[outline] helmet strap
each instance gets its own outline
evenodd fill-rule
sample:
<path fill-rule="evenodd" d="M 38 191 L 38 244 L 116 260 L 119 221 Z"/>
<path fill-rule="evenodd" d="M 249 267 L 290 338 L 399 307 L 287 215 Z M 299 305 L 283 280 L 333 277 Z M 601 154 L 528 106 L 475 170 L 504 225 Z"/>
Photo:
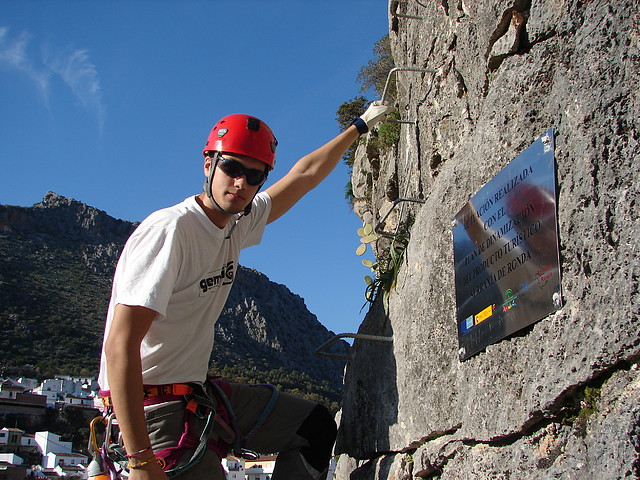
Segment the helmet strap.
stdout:
<path fill-rule="evenodd" d="M 217 210 L 222 213 L 231 216 L 236 214 L 234 213 L 228 212 L 221 207 L 214 198 L 212 192 L 212 183 L 215 171 L 217 167 L 220 158 L 220 154 L 216 150 L 209 173 L 206 179 L 203 188 L 207 196 Z M 261 184 L 248 204 L 240 215 L 236 220 L 235 223 L 226 237 L 226 239 L 230 238 L 232 233 L 241 217 L 248 215 L 251 211 L 253 200 L 262 186 Z"/>
<path fill-rule="evenodd" d="M 215 171 L 217 167 L 219 160 L 219 152 L 216 151 L 214 157 L 212 158 L 212 162 L 208 176 L 206 178 L 203 188 L 207 196 L 217 210 L 222 213 L 226 215 L 232 215 L 234 213 L 228 212 L 221 207 L 214 198 L 212 192 L 212 183 Z"/>

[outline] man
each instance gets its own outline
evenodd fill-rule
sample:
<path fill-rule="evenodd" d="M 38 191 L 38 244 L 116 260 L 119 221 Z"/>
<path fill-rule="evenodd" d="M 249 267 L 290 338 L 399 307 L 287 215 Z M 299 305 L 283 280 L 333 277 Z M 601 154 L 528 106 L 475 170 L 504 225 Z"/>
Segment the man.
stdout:
<path fill-rule="evenodd" d="M 275 163 L 276 140 L 268 125 L 248 115 L 229 115 L 214 125 L 204 150 L 205 191 L 175 206 L 153 213 L 138 227 L 125 246 L 116 270 L 107 320 L 99 381 L 108 404 L 116 415 L 131 480 L 166 479 L 163 468 L 178 479 L 225 479 L 220 460 L 231 444 L 263 453 L 279 453 L 273 479 L 325 479 L 337 426 L 324 407 L 283 393 L 278 395 L 270 387 L 230 384 L 207 380 L 208 363 L 213 343 L 213 327 L 228 295 L 241 248 L 259 243 L 265 225 L 280 217 L 330 173 L 356 138 L 375 126 L 392 108 L 374 102 L 353 125 L 323 146 L 299 160 L 285 176 L 262 193 L 257 193 Z"/>

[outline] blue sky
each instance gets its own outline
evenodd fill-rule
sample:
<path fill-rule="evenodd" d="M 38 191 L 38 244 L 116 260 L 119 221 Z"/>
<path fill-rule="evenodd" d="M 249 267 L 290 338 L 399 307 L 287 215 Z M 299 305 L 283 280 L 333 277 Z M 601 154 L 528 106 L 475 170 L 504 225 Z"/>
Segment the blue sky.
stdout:
<path fill-rule="evenodd" d="M 339 134 L 334 114 L 341 103 L 361 94 L 355 80 L 358 70 L 371 59 L 374 43 L 388 32 L 387 0 L 281 0 L 137 1 L 3 0 L 0 5 L 0 204 L 30 206 L 40 201 L 48 190 L 79 200 L 124 220 L 141 220 L 153 211 L 181 201 L 202 189 L 202 149 L 214 121 L 232 112 L 255 115 L 270 125 L 279 140 L 276 167 L 266 186 L 281 177 L 297 159 Z M 360 241 L 356 231 L 362 224 L 343 198 L 348 169 L 341 164 L 323 184 L 304 198 L 290 213 L 268 227 L 261 245 L 244 250 L 239 263 L 258 270 L 305 299 L 306 305 L 326 327 L 338 333 L 356 331 L 364 314 L 364 277 L 368 272 L 354 252 Z"/>

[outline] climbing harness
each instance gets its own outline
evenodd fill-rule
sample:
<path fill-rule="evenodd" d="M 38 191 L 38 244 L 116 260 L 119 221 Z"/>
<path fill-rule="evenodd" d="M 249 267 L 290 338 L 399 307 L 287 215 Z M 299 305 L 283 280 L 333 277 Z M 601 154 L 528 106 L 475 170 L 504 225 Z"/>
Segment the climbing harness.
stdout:
<path fill-rule="evenodd" d="M 208 449 L 214 451 L 221 460 L 232 450 L 236 456 L 251 460 L 257 459 L 259 455 L 245 447 L 248 441 L 266 421 L 277 400 L 279 392 L 273 385 L 261 384 L 272 390 L 271 397 L 257 421 L 245 436 L 241 431 L 229 399 L 231 391 L 230 384 L 219 379 L 209 378 L 207 382 L 214 394 L 210 396 L 203 385 L 195 384 L 175 384 L 144 387 L 144 406 L 180 400 L 185 402 L 184 419 L 184 430 L 175 446 L 155 451 L 155 456 L 168 477 L 173 477 L 186 471 L 199 461 Z M 100 391 L 105 408 L 102 416 L 95 417 L 90 424 L 90 436 L 88 448 L 94 457 L 88 469 L 89 480 L 118 480 L 129 471 L 129 460 L 121 438 L 109 391 Z M 102 446 L 98 445 L 96 427 L 98 423 L 103 423 L 105 431 Z M 194 432 L 194 423 L 196 418 L 205 423 L 198 437 Z M 194 451 L 188 461 L 181 465 L 177 465 L 188 450 Z M 218 439 L 210 438 L 215 430 Z"/>

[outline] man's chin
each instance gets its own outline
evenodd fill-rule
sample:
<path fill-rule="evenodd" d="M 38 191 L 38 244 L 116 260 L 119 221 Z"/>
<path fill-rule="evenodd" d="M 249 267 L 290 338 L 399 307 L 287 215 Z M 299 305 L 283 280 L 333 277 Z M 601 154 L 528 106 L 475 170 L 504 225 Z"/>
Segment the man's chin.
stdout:
<path fill-rule="evenodd" d="M 247 205 L 243 203 L 244 204 L 240 204 L 237 202 L 232 202 L 234 203 L 229 203 L 223 207 L 225 211 L 232 215 L 234 215 L 243 212 Z"/>
<path fill-rule="evenodd" d="M 246 207 L 249 203 L 244 199 L 237 198 L 230 195 L 225 195 L 219 203 L 219 205 L 227 214 L 234 215 L 243 212 Z"/>

